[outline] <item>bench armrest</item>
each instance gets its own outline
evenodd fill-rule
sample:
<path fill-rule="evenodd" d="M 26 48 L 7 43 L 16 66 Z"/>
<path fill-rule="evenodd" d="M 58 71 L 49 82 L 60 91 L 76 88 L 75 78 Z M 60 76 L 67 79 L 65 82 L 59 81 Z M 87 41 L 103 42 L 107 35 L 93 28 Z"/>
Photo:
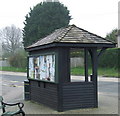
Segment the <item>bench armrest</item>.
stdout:
<path fill-rule="evenodd" d="M 1 109 L 5 108 L 5 105 L 1 105 L 3 106 L 0 106 L 0 110 Z"/>
<path fill-rule="evenodd" d="M 5 105 L 9 106 L 13 106 L 18 105 L 18 106 L 21 110 L 24 106 L 24 104 L 19 102 L 17 103 L 4 103 L 3 101 L 3 105 L 7 106 Z"/>

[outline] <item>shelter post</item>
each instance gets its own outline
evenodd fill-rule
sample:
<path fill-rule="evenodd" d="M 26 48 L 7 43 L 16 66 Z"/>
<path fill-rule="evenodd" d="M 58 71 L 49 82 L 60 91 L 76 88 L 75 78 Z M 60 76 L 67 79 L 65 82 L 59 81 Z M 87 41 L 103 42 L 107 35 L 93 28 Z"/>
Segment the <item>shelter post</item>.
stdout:
<path fill-rule="evenodd" d="M 98 107 L 98 92 L 97 79 L 97 74 L 98 62 L 97 49 L 98 48 L 93 48 L 92 51 L 92 78 L 95 88 L 94 87 L 95 91 L 95 107 Z"/>
<path fill-rule="evenodd" d="M 84 54 L 85 52 L 84 56 L 85 60 L 84 58 L 85 66 L 85 82 L 88 82 L 88 50 L 89 49 L 85 48 L 85 50 Z"/>

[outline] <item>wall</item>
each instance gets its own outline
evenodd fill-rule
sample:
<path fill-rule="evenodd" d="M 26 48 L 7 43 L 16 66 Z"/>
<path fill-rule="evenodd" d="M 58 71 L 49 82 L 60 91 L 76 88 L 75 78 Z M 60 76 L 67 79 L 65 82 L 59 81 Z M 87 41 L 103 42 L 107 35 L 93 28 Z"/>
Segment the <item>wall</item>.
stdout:
<path fill-rule="evenodd" d="M 119 49 L 120 47 L 120 34 L 117 38 L 118 46 Z"/>
<path fill-rule="evenodd" d="M 66 110 L 80 108 L 86 108 L 95 107 L 95 91 L 93 82 L 74 82 L 76 83 L 72 82 L 74 83 L 67 83 L 63 84 L 63 88 L 62 86 L 63 92 L 63 109 Z"/>
<path fill-rule="evenodd" d="M 58 95 L 57 84 L 53 83 L 44 82 L 35 80 L 30 80 L 30 97 L 32 98 L 29 98 L 33 101 L 44 104 L 48 106 L 54 108 L 52 109 L 57 109 L 58 105 Z"/>
<path fill-rule="evenodd" d="M 10 66 L 9 62 L 6 60 L 0 60 L 0 67 L 3 67 Z"/>
<path fill-rule="evenodd" d="M 73 57 L 75 58 L 71 58 L 71 68 L 76 67 L 80 67 L 84 66 L 84 58 L 80 57 L 82 58 L 78 57 L 80 58 L 77 57 Z"/>

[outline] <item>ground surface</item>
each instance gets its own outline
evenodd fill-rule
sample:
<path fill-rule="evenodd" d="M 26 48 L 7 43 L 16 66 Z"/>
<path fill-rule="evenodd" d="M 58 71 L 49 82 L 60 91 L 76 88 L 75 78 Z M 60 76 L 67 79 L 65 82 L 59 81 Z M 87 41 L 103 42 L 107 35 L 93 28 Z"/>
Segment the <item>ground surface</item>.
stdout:
<path fill-rule="evenodd" d="M 2 72 L 2 76 L 1 74 L 0 79 L 1 80 L 3 81 L 0 81 L 0 93 L 4 98 L 6 102 L 13 102 L 20 101 L 24 102 L 25 106 L 24 109 L 27 114 L 58 114 L 58 112 L 52 109 L 41 104 L 34 103 L 29 101 L 24 101 L 24 80 L 26 80 L 26 74 L 24 73 L 18 73 L 6 72 Z M 119 83 L 117 78 L 99 77 L 98 80 L 98 87 L 99 93 L 98 91 L 99 103 L 99 108 L 87 109 L 83 109 L 71 110 L 60 113 L 61 114 L 118 114 L 118 85 Z M 72 75 L 72 80 L 75 81 L 80 81 L 80 77 L 81 78 L 83 77 L 73 76 Z"/>

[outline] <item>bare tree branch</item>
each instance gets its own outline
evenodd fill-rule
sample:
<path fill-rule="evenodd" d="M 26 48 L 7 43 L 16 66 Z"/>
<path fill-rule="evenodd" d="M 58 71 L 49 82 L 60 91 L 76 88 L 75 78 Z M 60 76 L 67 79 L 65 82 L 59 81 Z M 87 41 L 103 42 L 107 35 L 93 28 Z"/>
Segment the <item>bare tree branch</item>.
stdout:
<path fill-rule="evenodd" d="M 11 25 L 9 28 L 9 26 L 4 28 L 4 29 L 0 31 L 0 39 L 2 42 L 2 46 L 4 50 L 13 54 L 20 48 L 22 47 L 22 30 L 18 28 L 14 25 Z"/>

